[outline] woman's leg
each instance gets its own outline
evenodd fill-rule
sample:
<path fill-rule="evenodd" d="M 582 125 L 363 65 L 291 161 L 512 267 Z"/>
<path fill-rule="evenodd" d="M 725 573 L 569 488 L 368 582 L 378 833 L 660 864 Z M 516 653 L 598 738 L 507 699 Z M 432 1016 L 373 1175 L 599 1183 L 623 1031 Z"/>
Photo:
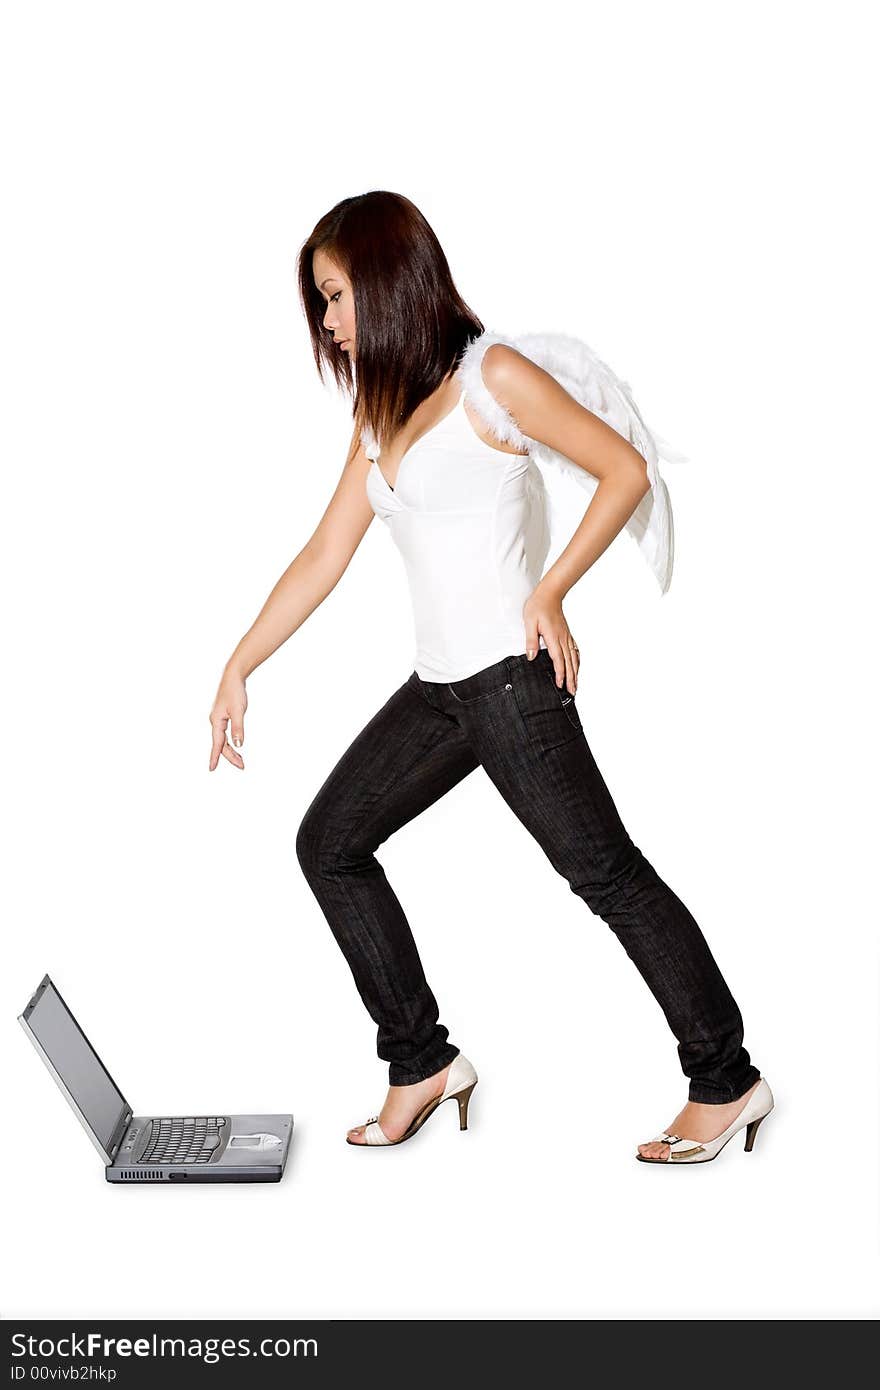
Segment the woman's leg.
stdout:
<path fill-rule="evenodd" d="M 689 1101 L 722 1105 L 744 1095 L 760 1077 L 743 1045 L 743 1021 L 738 1007 L 691 912 L 659 876 L 627 833 L 588 745 L 574 701 L 566 689 L 557 689 L 550 656 L 543 648 L 531 663 L 524 655 L 512 657 L 463 682 L 427 687 L 439 708 L 457 717 L 486 773 L 573 890 L 613 930 L 655 996 L 677 1041 L 680 1064 L 689 1081 Z"/>
<path fill-rule="evenodd" d="M 434 1075 L 450 1063 L 460 1049 L 448 1041 L 448 1030 L 438 1022 L 438 1005 L 429 987 L 407 918 L 374 852 L 394 832 L 439 799 L 479 765 L 458 724 L 428 705 L 415 671 L 359 733 L 317 792 L 298 829 L 295 848 L 301 868 L 348 962 L 361 998 L 378 1028 L 377 1053 L 389 1063 L 389 1085 L 406 1086 Z"/>

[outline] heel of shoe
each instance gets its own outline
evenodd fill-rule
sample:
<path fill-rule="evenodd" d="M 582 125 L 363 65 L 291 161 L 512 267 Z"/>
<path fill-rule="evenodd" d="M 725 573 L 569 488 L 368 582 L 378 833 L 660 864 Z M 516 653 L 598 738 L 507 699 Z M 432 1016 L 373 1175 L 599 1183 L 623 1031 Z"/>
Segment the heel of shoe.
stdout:
<path fill-rule="evenodd" d="M 460 1128 L 461 1132 L 467 1129 L 467 1116 L 469 1100 L 476 1083 L 474 1082 L 456 1094 L 459 1110 Z"/>
<path fill-rule="evenodd" d="M 752 1150 L 757 1132 L 758 1128 L 763 1120 L 766 1116 L 766 1114 L 746 1124 L 745 1152 L 748 1152 Z"/>

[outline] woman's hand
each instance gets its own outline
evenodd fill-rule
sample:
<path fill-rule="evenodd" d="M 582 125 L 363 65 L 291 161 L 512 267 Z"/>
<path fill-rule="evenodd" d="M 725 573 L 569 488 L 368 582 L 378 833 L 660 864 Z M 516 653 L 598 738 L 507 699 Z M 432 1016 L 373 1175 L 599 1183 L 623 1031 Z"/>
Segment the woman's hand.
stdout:
<path fill-rule="evenodd" d="M 557 686 L 561 687 L 564 682 L 570 694 L 576 693 L 579 664 L 579 650 L 570 631 L 562 610 L 561 595 L 543 580 L 537 586 L 523 607 L 527 651 L 530 659 L 534 658 L 539 648 L 539 636 L 543 637 L 554 665 Z"/>
<path fill-rule="evenodd" d="M 243 759 L 236 749 L 242 746 L 244 734 L 243 725 L 244 714 L 247 707 L 247 698 L 244 678 L 233 669 L 227 667 L 224 671 L 210 716 L 212 731 L 212 747 L 209 770 L 215 770 L 221 754 L 236 767 L 244 768 Z M 235 748 L 227 741 L 227 725 L 231 721 L 231 735 Z"/>

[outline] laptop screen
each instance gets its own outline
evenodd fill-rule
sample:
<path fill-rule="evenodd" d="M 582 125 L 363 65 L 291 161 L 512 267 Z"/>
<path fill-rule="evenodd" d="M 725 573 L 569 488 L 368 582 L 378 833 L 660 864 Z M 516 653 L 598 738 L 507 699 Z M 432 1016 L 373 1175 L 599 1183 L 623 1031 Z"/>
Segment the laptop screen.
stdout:
<path fill-rule="evenodd" d="M 110 1141 L 124 1110 L 128 1109 L 126 1102 L 50 979 L 46 976 L 21 1017 L 45 1054 L 88 1126 L 104 1149 L 109 1150 Z"/>

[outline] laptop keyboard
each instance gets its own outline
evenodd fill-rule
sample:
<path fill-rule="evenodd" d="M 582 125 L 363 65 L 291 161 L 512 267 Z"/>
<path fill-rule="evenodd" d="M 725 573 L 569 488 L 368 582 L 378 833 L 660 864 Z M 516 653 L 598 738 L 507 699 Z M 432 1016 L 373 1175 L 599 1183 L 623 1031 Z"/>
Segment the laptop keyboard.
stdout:
<path fill-rule="evenodd" d="M 153 1119 L 151 1135 L 146 1148 L 139 1162 L 164 1164 L 207 1163 L 222 1143 L 227 1122 L 225 1117 L 185 1117 Z"/>

